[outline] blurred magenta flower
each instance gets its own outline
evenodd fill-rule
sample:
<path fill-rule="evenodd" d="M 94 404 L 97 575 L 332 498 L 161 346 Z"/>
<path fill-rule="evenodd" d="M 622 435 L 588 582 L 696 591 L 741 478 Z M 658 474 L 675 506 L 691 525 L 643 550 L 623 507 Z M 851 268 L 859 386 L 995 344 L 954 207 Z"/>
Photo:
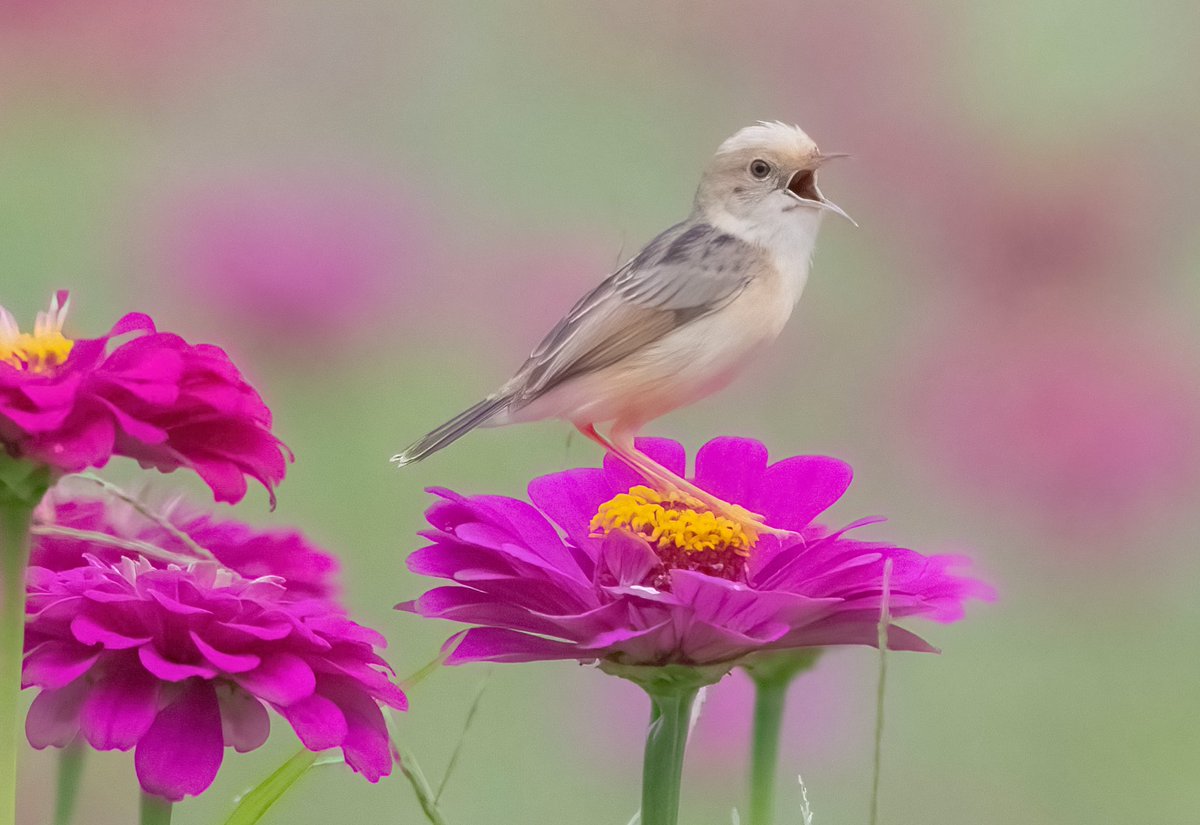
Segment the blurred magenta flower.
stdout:
<path fill-rule="evenodd" d="M 899 217 L 916 237 L 926 236 L 912 246 L 928 258 L 914 265 L 918 269 L 970 289 L 965 300 L 986 300 L 970 309 L 1009 314 L 1013 305 L 1045 305 L 1049 293 L 1070 293 L 1071 302 L 1088 303 L 1095 295 L 1129 282 L 1128 272 L 1151 271 L 1167 265 L 1162 251 L 1170 244 L 1163 231 L 1170 221 L 1170 203 L 1160 197 L 1158 182 L 1164 174 L 1152 154 L 1131 152 L 1127 146 L 1072 142 L 1069 149 L 1029 156 L 1014 152 L 1011 146 L 967 143 L 934 156 L 916 156 L 925 183 L 912 189 L 920 208 Z M 1121 209 L 1112 209 L 1111 192 L 1120 192 Z"/>
<path fill-rule="evenodd" d="M 1073 305 L 1007 313 L 1003 318 L 975 313 L 973 326 L 943 331 L 923 348 L 928 354 L 923 362 L 903 372 L 911 377 L 902 390 L 912 425 L 921 438 L 923 457 L 936 463 L 958 484 L 986 498 L 988 508 L 1005 507 L 1015 516 L 1036 518 L 1040 526 L 1090 537 L 1143 528 L 1146 519 L 1194 498 L 1200 479 L 1200 371 L 1184 346 L 1129 323 L 1115 324 L 1107 314 L 1095 314 Z"/>
<path fill-rule="evenodd" d="M 67 474 L 105 465 L 112 455 L 128 456 L 165 473 L 184 466 L 198 473 L 219 501 L 238 502 L 247 491 L 246 475 L 260 481 L 274 500 L 274 489 L 286 473 L 285 448 L 271 432 L 271 413 L 220 347 L 189 344 L 177 335 L 159 332 L 148 315 L 127 313 L 102 338 L 72 341 L 61 333 L 67 310 L 67 292 L 59 292 L 52 301 L 48 312 L 39 313 L 33 333 L 21 333 L 10 313 L 0 307 L 0 442 L 11 456 Z M 112 339 L 132 336 L 110 349 Z"/>
<path fill-rule="evenodd" d="M 412 303 L 410 276 L 428 266 L 430 242 L 419 208 L 380 186 L 343 177 L 284 181 L 242 180 L 183 193 L 168 207 L 164 269 L 175 274 L 172 281 L 189 304 L 199 298 L 219 322 L 269 341 L 297 347 L 350 349 L 403 310 L 401 297 Z"/>
<path fill-rule="evenodd" d="M 290 597 L 336 600 L 340 594 L 336 580 L 339 564 L 333 556 L 316 546 L 297 530 L 256 528 L 236 520 L 223 520 L 181 503 L 175 503 L 162 511 L 161 517 L 224 565 L 248 580 L 270 575 L 283 579 Z M 194 552 L 183 538 L 172 534 L 128 504 L 114 500 L 66 496 L 54 488 L 37 510 L 37 522 L 43 526 L 105 534 L 128 544 L 100 545 L 75 535 L 44 532 L 34 539 L 29 565 L 59 572 L 82 565 L 85 553 L 111 564 L 124 557 L 138 557 L 137 541 L 149 543 L 182 557 Z M 153 558 L 150 563 L 163 567 Z"/>
<path fill-rule="evenodd" d="M 375 650 L 387 646 L 383 636 L 350 620 L 328 601 L 293 595 L 279 577 L 245 578 L 215 563 L 157 566 L 143 559 L 123 558 L 111 563 L 86 555 L 80 566 L 58 571 L 36 566 L 29 569 L 24 686 L 41 688 L 26 717 L 26 733 L 34 748 L 67 746 L 79 734 L 96 750 L 134 750 L 135 769 L 144 792 L 173 801 L 204 792 L 215 778 L 227 746 L 244 753 L 262 745 L 269 735 L 268 705 L 286 719 L 307 749 L 341 748 L 349 766 L 373 782 L 390 773 L 392 762 L 388 733 L 379 703 L 404 711 L 407 698 L 389 679 L 390 669 Z"/>
<path fill-rule="evenodd" d="M 481 625 L 464 633 L 449 656 L 448 664 L 476 661 L 514 662 L 556 659 L 601 660 L 619 665 L 726 665 L 756 651 L 845 644 L 876 644 L 881 605 L 881 578 L 886 559 L 892 560 L 890 611 L 893 617 L 921 616 L 941 621 L 957 621 L 967 598 L 990 598 L 990 587 L 950 572 L 965 560 L 946 556 L 927 557 L 895 546 L 846 539 L 846 529 L 832 534 L 812 521 L 841 496 L 850 483 L 851 468 L 833 458 L 797 456 L 768 466 L 766 447 L 754 440 L 720 437 L 699 449 L 694 483 L 712 494 L 762 514 L 769 525 L 798 533 L 793 539 L 747 538 L 733 523 L 644 489 L 637 474 L 609 457 L 602 469 L 575 469 L 535 479 L 529 486 L 530 503 L 498 496 L 465 497 L 447 490 L 434 490 L 441 500 L 427 511 L 432 544 L 408 557 L 411 571 L 455 581 L 398 607 L 418 614 Z M 638 447 L 676 473 L 686 472 L 683 446 L 667 439 L 644 439 Z M 894 649 L 929 651 L 933 648 L 910 632 L 891 625 L 888 644 Z"/>

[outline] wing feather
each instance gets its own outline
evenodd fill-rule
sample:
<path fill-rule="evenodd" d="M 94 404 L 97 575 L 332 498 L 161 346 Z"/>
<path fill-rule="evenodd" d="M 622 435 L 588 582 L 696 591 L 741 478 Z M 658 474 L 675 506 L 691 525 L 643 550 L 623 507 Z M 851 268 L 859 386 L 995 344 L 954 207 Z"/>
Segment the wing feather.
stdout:
<path fill-rule="evenodd" d="M 663 232 L 609 278 L 583 297 L 541 342 L 505 389 L 513 392 L 513 405 L 521 406 L 571 378 L 610 366 L 679 328 L 728 304 L 746 288 L 761 252 L 755 247 L 705 223 L 683 222 Z"/>

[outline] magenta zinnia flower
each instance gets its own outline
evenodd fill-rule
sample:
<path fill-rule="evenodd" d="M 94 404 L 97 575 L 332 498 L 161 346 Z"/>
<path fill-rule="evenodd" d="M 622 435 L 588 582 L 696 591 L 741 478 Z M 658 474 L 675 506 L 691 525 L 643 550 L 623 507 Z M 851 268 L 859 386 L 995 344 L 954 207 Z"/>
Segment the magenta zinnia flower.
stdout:
<path fill-rule="evenodd" d="M 20 333 L 12 316 L 0 307 L 0 444 L 14 457 L 47 466 L 62 474 L 105 465 L 112 455 L 127 456 L 165 472 L 184 466 L 197 472 L 220 501 L 236 502 L 245 496 L 247 475 L 261 482 L 271 495 L 285 473 L 284 445 L 270 432 L 271 412 L 221 349 L 208 345 L 191 345 L 176 335 L 158 332 L 149 316 L 131 312 L 119 320 L 105 337 L 73 341 L 61 333 L 67 307 L 67 293 L 59 292 L 46 313 L 40 313 L 33 334 Z M 113 338 L 136 335 L 110 349 Z"/>
<path fill-rule="evenodd" d="M 620 665 L 729 665 L 757 651 L 846 644 L 876 644 L 881 607 L 881 582 L 886 559 L 892 562 L 889 608 L 893 618 L 919 616 L 947 622 L 961 618 L 966 598 L 990 598 L 990 587 L 950 572 L 963 558 L 925 555 L 890 545 L 852 540 L 812 522 L 848 489 L 850 466 L 829 457 L 798 456 L 768 466 L 765 446 L 754 440 L 720 437 L 699 449 L 694 482 L 710 493 L 764 515 L 769 526 L 797 532 L 795 538 L 749 537 L 735 523 L 646 489 L 630 469 L 608 457 L 602 469 L 575 469 L 535 479 L 529 486 L 530 503 L 498 496 L 465 497 L 444 489 L 433 491 L 442 499 L 427 511 L 431 545 L 410 555 L 408 566 L 415 572 L 455 581 L 398 607 L 415 613 L 481 625 L 465 632 L 447 661 L 452 664 L 481 660 L 509 662 L 560 659 L 601 660 Z M 676 473 L 685 473 L 685 450 L 675 441 L 645 438 L 638 447 Z M 891 625 L 888 637 L 892 649 L 932 651 L 929 645 L 911 632 Z"/>
<path fill-rule="evenodd" d="M 283 579 L 290 597 L 336 599 L 340 592 L 335 580 L 339 567 L 335 557 L 311 543 L 302 533 L 294 529 L 260 529 L 235 520 L 222 520 L 178 502 L 162 509 L 161 517 L 204 550 L 208 551 L 220 564 L 249 579 L 272 575 Z M 137 542 L 145 542 L 183 557 L 195 552 L 183 540 L 123 502 L 86 497 L 67 497 L 54 489 L 37 509 L 36 521 L 43 526 L 107 534 L 118 541 L 105 546 L 72 535 L 40 534 L 34 540 L 29 565 L 59 571 L 80 566 L 86 553 L 111 564 L 123 557 L 138 557 Z"/>
<path fill-rule="evenodd" d="M 216 776 L 226 746 L 245 753 L 265 743 L 269 730 L 268 705 L 284 717 L 310 751 L 341 747 L 348 765 L 372 782 L 390 773 L 392 763 L 386 724 L 378 703 L 405 710 L 406 697 L 389 679 L 390 670 L 375 650 L 386 645 L 381 635 L 350 620 L 327 600 L 294 597 L 278 577 L 245 578 L 210 561 L 181 566 L 156 566 L 143 559 L 123 558 L 111 564 L 89 555 L 81 566 L 59 571 L 34 566 L 29 571 L 24 685 L 41 688 L 30 709 L 25 730 L 33 747 L 64 746 L 80 734 L 96 750 L 133 750 L 137 775 L 144 791 L 174 801 L 205 791 Z"/>

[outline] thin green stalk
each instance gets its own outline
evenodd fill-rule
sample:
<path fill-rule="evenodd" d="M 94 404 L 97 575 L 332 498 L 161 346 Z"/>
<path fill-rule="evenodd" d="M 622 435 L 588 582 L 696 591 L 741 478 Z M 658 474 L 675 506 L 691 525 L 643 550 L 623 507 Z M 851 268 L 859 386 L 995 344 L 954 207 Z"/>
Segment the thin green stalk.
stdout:
<path fill-rule="evenodd" d="M 893 561 L 889 558 L 885 562 L 883 573 L 881 606 L 877 640 L 879 652 L 879 664 L 876 703 L 876 719 L 874 735 L 874 752 L 872 786 L 869 815 L 869 825 L 876 825 L 878 818 L 878 806 L 882 759 L 882 744 L 884 725 L 884 702 L 886 689 L 888 634 L 891 620 L 890 611 L 890 583 Z"/>
<path fill-rule="evenodd" d="M 400 744 L 395 716 L 390 709 L 385 707 L 383 712 L 389 735 L 391 752 L 401 771 L 412 787 L 426 818 L 433 825 L 447 825 L 447 821 L 439 808 L 433 789 L 412 752 Z M 441 663 L 440 659 L 432 662 L 419 672 L 423 674 L 436 668 Z"/>
<path fill-rule="evenodd" d="M 676 825 L 678 818 L 683 762 L 692 706 L 700 685 L 688 684 L 667 685 L 643 685 L 652 701 L 651 721 L 648 728 L 644 759 L 641 817 L 641 825 Z"/>
<path fill-rule="evenodd" d="M 489 668 L 478 688 L 474 699 L 468 710 L 464 723 L 462 732 L 449 760 L 442 779 L 437 789 L 434 799 L 435 805 L 439 802 L 458 763 L 470 729 L 478 711 L 479 707 L 490 678 L 491 672 Z"/>
<path fill-rule="evenodd" d="M 173 808 L 173 803 L 161 797 L 143 792 L 140 798 L 140 814 L 139 821 L 140 825 L 170 825 Z"/>
<path fill-rule="evenodd" d="M 132 507 L 135 511 L 158 526 L 185 546 L 195 558 L 209 561 L 217 561 L 214 555 L 208 550 L 200 545 L 188 534 L 163 515 L 156 512 L 136 496 L 127 492 L 120 487 L 91 472 L 83 472 L 74 476 L 96 485 L 109 494 Z"/>
<path fill-rule="evenodd" d="M 74 741 L 58 754 L 58 765 L 54 825 L 70 825 L 75 809 L 82 777 L 86 750 L 79 741 Z"/>
<path fill-rule="evenodd" d="M 756 680 L 756 686 L 751 763 L 749 825 L 772 825 L 774 820 L 777 767 L 783 717 L 788 689 L 792 680 L 789 676 L 785 678 Z"/>
<path fill-rule="evenodd" d="M 401 771 L 411 784 L 426 817 L 432 825 L 448 825 L 438 806 L 433 789 L 412 753 L 405 748 L 394 744 L 395 749 Z"/>
<path fill-rule="evenodd" d="M 25 620 L 25 572 L 29 555 L 29 535 L 34 504 L 0 495 L 0 574 L 4 578 L 0 590 L 0 711 L 0 825 L 15 825 L 17 777 L 17 763 L 21 734 L 20 692 Z"/>
<path fill-rule="evenodd" d="M 400 682 L 400 687 L 407 692 L 423 681 L 441 668 L 449 655 L 450 650 L 442 650 L 437 656 L 414 673 L 404 678 Z"/>
<path fill-rule="evenodd" d="M 36 536 L 54 536 L 72 539 L 137 553 L 147 557 L 185 566 L 195 563 L 199 559 L 170 551 L 153 544 L 135 539 L 123 539 L 104 532 L 78 529 L 52 524 L 34 524 L 31 529 L 31 533 Z"/>
<path fill-rule="evenodd" d="M 783 717 L 789 687 L 798 675 L 812 668 L 822 652 L 820 648 L 760 654 L 743 666 L 754 682 L 756 692 L 751 759 L 749 825 L 771 825 L 774 821 L 778 759 Z"/>

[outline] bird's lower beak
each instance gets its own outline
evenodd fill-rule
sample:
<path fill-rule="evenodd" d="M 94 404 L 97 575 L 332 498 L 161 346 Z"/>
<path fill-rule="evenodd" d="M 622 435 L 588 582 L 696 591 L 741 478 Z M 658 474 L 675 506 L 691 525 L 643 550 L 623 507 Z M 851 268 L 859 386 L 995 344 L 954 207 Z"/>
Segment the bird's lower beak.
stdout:
<path fill-rule="evenodd" d="M 817 203 L 818 207 L 831 212 L 845 219 L 857 228 L 858 226 L 857 222 L 840 207 L 834 203 L 822 197 Z"/>
<path fill-rule="evenodd" d="M 829 211 L 847 220 L 857 228 L 858 224 L 841 208 L 831 201 L 825 198 L 816 185 L 815 173 L 811 170 L 802 170 L 797 172 L 791 177 L 785 191 L 791 196 L 809 206 Z"/>

